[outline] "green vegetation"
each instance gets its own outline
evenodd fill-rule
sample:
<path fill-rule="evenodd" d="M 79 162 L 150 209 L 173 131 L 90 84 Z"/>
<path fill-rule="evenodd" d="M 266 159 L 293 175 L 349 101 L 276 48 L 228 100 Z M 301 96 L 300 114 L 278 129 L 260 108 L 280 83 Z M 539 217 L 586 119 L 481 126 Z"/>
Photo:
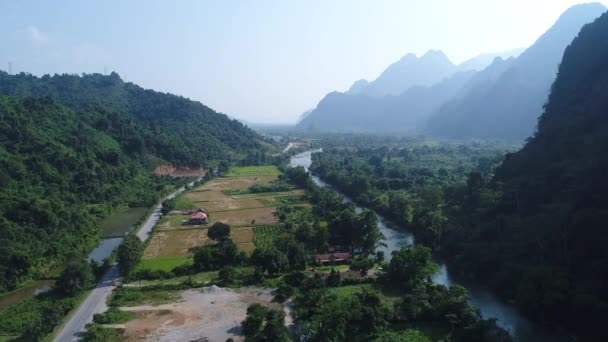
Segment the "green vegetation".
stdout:
<path fill-rule="evenodd" d="M 211 160 L 222 160 L 228 163 L 239 163 L 252 155 L 256 158 L 267 160 L 261 137 L 237 121 L 215 112 L 199 103 L 180 97 L 143 89 L 131 83 L 125 83 L 116 75 L 62 75 L 38 77 L 26 74 L 12 75 L 0 71 L 0 95 L 0 119 L 0 228 L 3 241 L 0 248 L 0 292 L 11 290 L 32 278 L 47 275 L 73 255 L 82 256 L 92 249 L 100 237 L 97 222 L 118 207 L 150 207 L 168 187 L 184 182 L 167 177 L 155 177 L 151 171 L 161 163 L 200 166 Z"/>
<path fill-rule="evenodd" d="M 122 243 L 118 248 L 117 253 L 119 269 L 122 276 L 128 276 L 134 271 L 141 259 L 144 251 L 144 245 L 142 241 L 133 233 L 125 237 Z"/>
<path fill-rule="evenodd" d="M 142 288 L 124 287 L 115 290 L 110 298 L 108 305 L 112 307 L 137 306 L 137 305 L 148 304 L 155 305 L 167 303 L 177 300 L 180 296 L 178 291 L 161 288 Z"/>
<path fill-rule="evenodd" d="M 140 260 L 136 268 L 136 271 L 160 271 L 169 272 L 179 266 L 187 266 L 192 265 L 193 261 L 192 257 L 182 256 L 176 257 L 160 257 L 149 259 L 144 259 Z"/>
<path fill-rule="evenodd" d="M 115 236 L 120 236 L 124 235 L 127 229 L 136 225 L 143 220 L 149 209 L 145 207 L 119 207 L 112 211 L 110 215 L 101 220 L 98 225 L 102 233 L 102 237 Z"/>
<path fill-rule="evenodd" d="M 1 311 L 0 312 L 0 335 L 19 336 L 28 341 L 35 341 L 43 337 L 52 331 L 54 327 L 58 325 L 66 314 L 76 306 L 77 302 L 77 297 L 66 297 L 55 291 L 51 291 L 40 295 L 35 298 L 25 299 Z"/>
<path fill-rule="evenodd" d="M 247 310 L 247 317 L 242 323 L 242 327 L 247 341 L 266 341 L 287 342 L 292 340 L 284 324 L 285 316 L 284 312 L 279 309 L 270 309 L 258 304 L 251 304 Z"/>
<path fill-rule="evenodd" d="M 216 222 L 209 228 L 207 234 L 209 238 L 210 239 L 216 241 L 222 241 L 226 239 L 230 236 L 230 226 L 226 224 L 220 222 Z"/>
<path fill-rule="evenodd" d="M 279 236 L 283 229 L 280 224 L 274 224 L 272 225 L 256 226 L 252 229 L 254 229 L 254 242 L 257 248 L 266 248 L 270 246 L 274 243 L 274 239 Z"/>
<path fill-rule="evenodd" d="M 277 176 L 281 174 L 281 173 L 277 167 L 273 165 L 266 166 L 254 166 L 234 167 L 230 169 L 230 170 L 226 175 L 226 177 L 237 177 L 260 176 Z"/>
<path fill-rule="evenodd" d="M 85 342 L 121 342 L 124 340 L 123 335 L 124 331 L 121 329 L 116 329 L 103 327 L 94 323 L 87 326 L 87 330 L 84 335 L 82 341 Z"/>
<path fill-rule="evenodd" d="M 56 282 L 56 289 L 66 295 L 73 296 L 79 293 L 93 285 L 94 279 L 94 269 L 92 269 L 91 265 L 83 261 L 76 262 L 70 262 L 60 275 Z"/>
<path fill-rule="evenodd" d="M 123 311 L 115 307 L 110 307 L 107 311 L 101 314 L 94 314 L 93 321 L 98 324 L 117 324 L 124 323 L 134 318 L 135 314 L 132 312 Z"/>

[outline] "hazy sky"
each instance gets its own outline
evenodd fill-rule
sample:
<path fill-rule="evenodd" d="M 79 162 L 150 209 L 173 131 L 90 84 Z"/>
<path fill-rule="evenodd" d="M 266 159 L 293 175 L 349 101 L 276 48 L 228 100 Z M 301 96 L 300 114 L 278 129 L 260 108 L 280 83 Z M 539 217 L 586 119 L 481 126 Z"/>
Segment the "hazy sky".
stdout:
<path fill-rule="evenodd" d="M 34 1 L 0 1 L 0 69 L 6 70 L 9 61 L 13 63 L 13 72 L 26 71 L 37 75 L 59 73 L 101 72 L 115 70 L 124 78 L 145 87 L 186 96 L 234 117 L 257 122 L 294 122 L 303 111 L 314 107 L 325 94 L 334 90 L 344 91 L 358 78 L 374 79 L 387 66 L 408 52 L 421 53 L 429 49 L 441 49 L 456 63 L 484 52 L 494 52 L 529 46 L 571 5 L 587 1 L 565 0 L 433 0 L 358 1 L 354 0 L 198 1 Z"/>

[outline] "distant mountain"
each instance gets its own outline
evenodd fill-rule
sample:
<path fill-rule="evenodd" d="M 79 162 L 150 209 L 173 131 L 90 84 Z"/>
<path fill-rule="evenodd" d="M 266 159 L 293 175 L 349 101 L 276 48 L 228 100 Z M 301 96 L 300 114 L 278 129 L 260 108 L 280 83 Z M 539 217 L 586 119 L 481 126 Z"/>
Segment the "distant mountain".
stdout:
<path fill-rule="evenodd" d="M 490 65 L 496 58 L 507 59 L 519 56 L 526 48 L 519 48 L 497 53 L 484 53 L 465 61 L 457 66 L 458 70 L 462 71 L 475 70 L 479 71 L 484 69 Z"/>
<path fill-rule="evenodd" d="M 538 116 L 541 112 L 565 48 L 577 34 L 583 25 L 594 20 L 607 9 L 599 3 L 593 3 L 573 6 L 561 15 L 557 22 L 529 48 L 513 61 L 511 65 L 498 78 L 492 77 L 474 87 L 464 96 L 444 105 L 429 121 L 427 130 L 432 135 L 451 138 L 469 138 L 521 140 L 533 134 Z"/>
<path fill-rule="evenodd" d="M 608 309 L 608 236 L 606 226 L 608 218 L 608 183 L 605 178 L 608 170 L 608 29 L 608 11 L 592 23 L 584 26 L 578 35 L 565 50 L 544 111 L 538 120 L 538 130 L 520 151 L 508 155 L 496 172 L 492 194 L 482 192 L 477 201 L 486 201 L 470 211 L 467 221 L 469 231 L 455 233 L 460 241 L 461 251 L 450 250 L 445 252 L 460 263 L 475 266 L 466 268 L 467 273 L 475 272 L 499 288 L 529 316 L 556 327 L 566 327 L 572 340 L 585 341 L 608 341 Z M 454 236 L 443 235 L 443 239 L 454 241 Z"/>
<path fill-rule="evenodd" d="M 366 87 L 370 84 L 369 83 L 368 81 L 364 79 L 356 80 L 346 93 L 353 94 L 361 93 L 365 87 Z"/>
<path fill-rule="evenodd" d="M 301 130 L 312 131 L 382 132 L 401 132 L 412 131 L 425 121 L 429 114 L 438 109 L 440 105 L 457 94 L 460 88 L 464 85 L 476 74 L 473 70 L 468 72 L 460 72 L 432 86 L 413 86 L 398 96 L 389 95 L 381 97 L 335 92 L 330 93 L 318 104 L 317 108 L 299 122 L 297 128 Z"/>
<path fill-rule="evenodd" d="M 355 82 L 349 91 L 352 94 L 360 94 L 372 96 L 399 95 L 412 86 L 430 86 L 453 74 L 457 71 L 457 67 L 451 62 L 443 52 L 434 50 L 430 50 L 419 58 L 412 54 L 407 54 L 398 61 L 390 65 L 376 80 L 369 82 L 362 80 Z"/>

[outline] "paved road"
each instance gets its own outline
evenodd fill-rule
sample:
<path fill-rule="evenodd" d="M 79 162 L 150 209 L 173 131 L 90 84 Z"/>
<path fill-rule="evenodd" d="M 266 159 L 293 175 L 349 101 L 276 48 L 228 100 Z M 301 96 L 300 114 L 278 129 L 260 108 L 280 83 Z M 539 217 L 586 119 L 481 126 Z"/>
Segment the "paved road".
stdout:
<path fill-rule="evenodd" d="M 101 280 L 82 303 L 71 318 L 57 335 L 54 340 L 56 342 L 62 342 L 75 341 L 79 340 L 85 330 L 85 326 L 92 321 L 94 314 L 106 312 L 107 308 L 106 302 L 114 287 L 114 281 L 118 276 L 118 268 L 115 263 L 103 276 Z M 146 241 L 149 237 L 153 228 L 160 218 L 161 214 L 161 206 L 159 203 L 153 212 L 142 226 L 137 235 L 140 240 Z M 185 191 L 185 186 L 168 195 L 165 199 L 170 199 Z M 192 186 L 194 182 L 188 185 Z"/>

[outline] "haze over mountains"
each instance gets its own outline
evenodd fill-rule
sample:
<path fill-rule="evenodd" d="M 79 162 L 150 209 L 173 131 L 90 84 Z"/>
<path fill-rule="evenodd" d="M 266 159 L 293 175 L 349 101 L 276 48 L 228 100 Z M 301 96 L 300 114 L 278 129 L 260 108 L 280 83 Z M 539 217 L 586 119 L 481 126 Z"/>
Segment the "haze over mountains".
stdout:
<path fill-rule="evenodd" d="M 409 54 L 390 66 L 375 81 L 358 80 L 346 93 L 334 92 L 329 94 L 308 114 L 296 125 L 298 129 L 307 131 L 422 132 L 438 137 L 451 138 L 485 138 L 515 140 L 524 139 L 534 131 L 536 120 L 541 112 L 565 48 L 576 36 L 583 25 L 599 17 L 606 9 L 601 3 L 575 5 L 564 12 L 552 27 L 518 57 L 503 58 L 518 51 L 507 52 L 493 59 L 491 54 L 486 54 L 456 66 L 440 51 L 430 51 L 419 58 Z"/>

